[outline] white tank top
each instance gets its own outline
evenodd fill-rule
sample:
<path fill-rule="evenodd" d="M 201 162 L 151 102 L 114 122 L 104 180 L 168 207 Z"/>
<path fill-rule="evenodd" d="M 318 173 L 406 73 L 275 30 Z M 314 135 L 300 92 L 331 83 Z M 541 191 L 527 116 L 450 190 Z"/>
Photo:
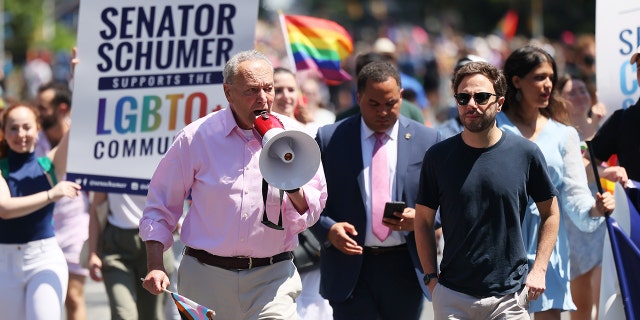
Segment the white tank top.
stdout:
<path fill-rule="evenodd" d="M 108 197 L 110 213 L 108 217 L 108 222 L 113 225 L 122 229 L 138 229 L 139 225 L 139 220 L 141 219 L 146 200 L 146 196 L 114 193 L 109 193 Z"/>

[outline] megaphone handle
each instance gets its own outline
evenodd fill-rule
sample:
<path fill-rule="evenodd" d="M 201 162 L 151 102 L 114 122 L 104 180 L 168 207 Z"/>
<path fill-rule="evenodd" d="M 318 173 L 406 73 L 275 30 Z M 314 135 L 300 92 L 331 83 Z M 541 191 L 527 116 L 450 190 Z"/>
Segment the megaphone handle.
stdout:
<path fill-rule="evenodd" d="M 279 217 L 277 225 L 272 222 L 268 219 L 267 212 L 266 208 L 267 208 L 266 202 L 267 202 L 268 187 L 268 183 L 263 178 L 262 183 L 262 189 L 264 208 L 262 223 L 268 227 L 278 230 L 284 230 L 282 222 L 282 206 L 284 191 L 280 189 L 279 196 L 279 203 L 280 201 L 279 210 Z"/>

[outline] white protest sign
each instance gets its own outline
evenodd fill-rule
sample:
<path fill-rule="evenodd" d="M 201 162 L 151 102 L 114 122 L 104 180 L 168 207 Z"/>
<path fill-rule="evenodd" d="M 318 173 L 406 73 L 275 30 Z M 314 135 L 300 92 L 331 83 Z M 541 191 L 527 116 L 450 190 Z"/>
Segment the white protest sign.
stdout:
<path fill-rule="evenodd" d="M 222 71 L 227 60 L 235 53 L 253 48 L 258 12 L 258 0 L 243 1 L 155 0 L 122 0 L 102 1 L 83 0 L 80 4 L 78 30 L 77 55 L 80 61 L 75 69 L 73 99 L 72 125 L 68 161 L 68 179 L 80 183 L 84 189 L 108 192 L 146 194 L 149 181 L 158 163 L 171 144 L 178 130 L 200 117 L 227 106 L 222 87 Z"/>
<path fill-rule="evenodd" d="M 628 107 L 634 104 L 640 96 L 640 91 L 636 75 L 636 66 L 628 63 L 632 54 L 640 44 L 640 2 L 621 0 L 598 0 L 596 4 L 596 71 L 598 94 L 599 100 L 607 106 L 607 114 L 611 115 L 615 110 Z"/>
<path fill-rule="evenodd" d="M 640 96 L 640 88 L 637 80 L 636 69 L 637 65 L 631 65 L 629 60 L 640 44 L 640 3 L 636 1 L 618 0 L 598 0 L 596 4 L 596 70 L 598 94 L 599 98 L 607 107 L 607 114 L 610 115 L 616 110 L 634 105 Z M 625 318 L 625 312 L 615 264 L 608 235 L 605 239 L 603 255 L 600 298 L 599 319 L 609 320 Z M 616 209 L 613 216 L 624 230 L 629 232 L 629 210 L 625 193 L 620 184 L 616 184 L 614 195 L 616 199 Z"/>

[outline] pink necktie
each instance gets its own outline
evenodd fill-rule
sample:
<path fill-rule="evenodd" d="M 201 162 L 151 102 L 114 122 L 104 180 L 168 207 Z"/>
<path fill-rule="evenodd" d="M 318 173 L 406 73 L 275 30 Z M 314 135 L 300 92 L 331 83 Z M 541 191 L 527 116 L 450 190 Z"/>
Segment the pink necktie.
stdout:
<path fill-rule="evenodd" d="M 390 229 L 382 224 L 383 213 L 386 202 L 390 201 L 389 173 L 386 150 L 384 143 L 385 133 L 375 133 L 376 141 L 374 145 L 371 170 L 372 182 L 372 223 L 373 233 L 380 241 L 384 241 L 390 234 Z"/>

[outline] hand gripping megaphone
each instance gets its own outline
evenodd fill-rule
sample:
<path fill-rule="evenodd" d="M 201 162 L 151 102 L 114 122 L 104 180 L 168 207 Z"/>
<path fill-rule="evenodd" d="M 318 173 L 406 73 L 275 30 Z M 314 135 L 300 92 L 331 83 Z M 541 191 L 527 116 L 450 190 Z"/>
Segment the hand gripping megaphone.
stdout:
<path fill-rule="evenodd" d="M 262 138 L 262 151 L 259 160 L 259 167 L 265 181 L 271 185 L 281 190 L 290 190 L 298 188 L 302 186 L 312 179 L 319 167 L 320 163 L 320 150 L 315 140 L 310 136 L 302 131 L 292 130 L 285 130 L 283 125 L 279 119 L 275 116 L 264 111 L 261 115 L 256 118 L 254 125 L 257 131 Z"/>

